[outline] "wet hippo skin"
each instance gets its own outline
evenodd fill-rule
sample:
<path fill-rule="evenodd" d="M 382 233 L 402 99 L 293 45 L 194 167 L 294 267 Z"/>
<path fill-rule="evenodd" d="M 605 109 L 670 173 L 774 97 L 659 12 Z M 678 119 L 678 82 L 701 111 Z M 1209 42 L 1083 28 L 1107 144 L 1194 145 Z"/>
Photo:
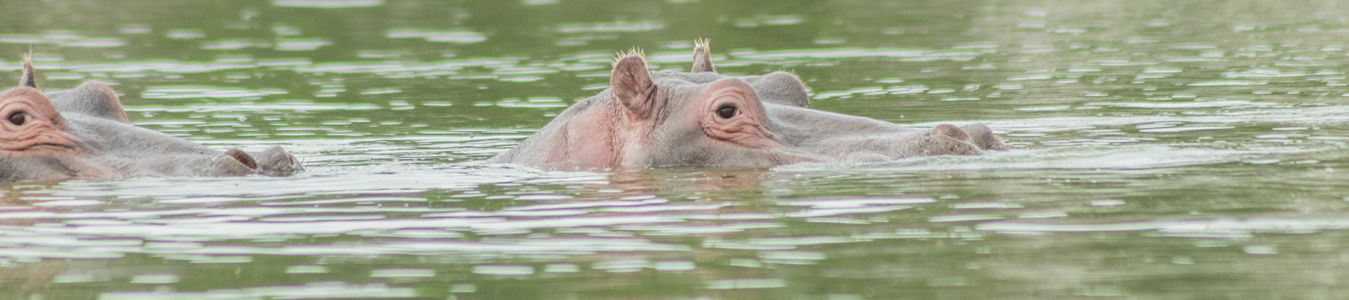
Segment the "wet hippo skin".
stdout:
<path fill-rule="evenodd" d="M 302 169 L 298 160 L 277 146 L 252 154 L 235 149 L 220 151 L 159 132 L 131 125 L 118 96 L 107 86 L 95 81 L 87 82 L 74 89 L 43 94 L 36 86 L 34 69 L 25 61 L 23 75 L 19 86 L 0 93 L 0 184 L 27 181 L 72 179 L 110 179 L 141 176 L 232 176 L 256 174 L 271 176 L 288 176 Z"/>
<path fill-rule="evenodd" d="M 609 88 L 568 108 L 543 128 L 514 148 L 493 158 L 489 162 L 519 164 L 540 167 L 669 167 L 692 166 L 733 167 L 766 167 L 805 162 L 877 162 L 915 156 L 950 155 L 977 155 L 989 150 L 1004 150 L 1008 147 L 984 124 L 973 124 L 960 127 L 943 123 L 930 130 L 913 129 L 878 120 L 811 109 L 805 86 L 800 79 L 790 73 L 778 72 L 756 76 L 732 76 L 717 74 L 706 41 L 695 45 L 692 72 L 668 71 L 650 72 L 642 55 L 636 51 L 621 55 L 614 64 Z"/>

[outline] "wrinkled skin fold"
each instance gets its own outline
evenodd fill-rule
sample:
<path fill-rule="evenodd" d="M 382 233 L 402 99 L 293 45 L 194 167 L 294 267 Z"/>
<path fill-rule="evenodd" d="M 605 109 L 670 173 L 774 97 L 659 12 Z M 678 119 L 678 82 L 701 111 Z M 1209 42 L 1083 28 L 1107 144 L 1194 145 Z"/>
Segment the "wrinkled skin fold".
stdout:
<path fill-rule="evenodd" d="M 142 176 L 235 176 L 255 174 L 271 176 L 288 176 L 302 170 L 299 161 L 278 146 L 251 154 L 235 149 L 223 151 L 208 148 L 186 140 L 130 124 L 119 98 L 108 86 L 95 81 L 87 82 L 75 89 L 44 94 L 37 88 L 31 63 L 24 62 L 24 73 L 19 86 L 0 93 L 0 184 L 28 181 L 75 179 L 111 179 Z"/>
<path fill-rule="evenodd" d="M 622 54 L 614 65 L 609 88 L 568 108 L 538 132 L 510 150 L 492 158 L 490 162 L 557 168 L 576 167 L 767 167 L 806 162 L 880 162 L 915 156 L 950 155 L 977 155 L 990 150 L 1007 150 L 1007 145 L 982 123 L 960 127 L 943 123 L 929 130 L 913 129 L 878 120 L 811 109 L 804 82 L 792 74 L 780 72 L 757 76 L 731 76 L 718 74 L 710 58 L 710 49 L 704 40 L 695 45 L 693 72 L 668 71 L 650 72 L 641 53 Z"/>

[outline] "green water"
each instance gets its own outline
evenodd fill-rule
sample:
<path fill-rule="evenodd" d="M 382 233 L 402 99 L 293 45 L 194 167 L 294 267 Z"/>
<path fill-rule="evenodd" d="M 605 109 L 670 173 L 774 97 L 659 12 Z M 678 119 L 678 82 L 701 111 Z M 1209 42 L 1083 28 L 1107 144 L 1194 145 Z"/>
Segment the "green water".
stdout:
<path fill-rule="evenodd" d="M 44 89 L 61 90 L 98 78 L 120 92 L 133 123 L 224 149 L 281 145 L 306 162 L 307 173 L 285 178 L 171 178 L 25 183 L 0 188 L 0 299 L 1056 299 L 1105 297 L 1139 299 L 1336 299 L 1344 297 L 1349 238 L 1349 116 L 1347 4 L 1336 1 L 609 1 L 231 0 L 227 1 L 6 1 L 0 5 L 0 80 L 18 81 L 19 59 L 31 51 Z M 798 165 L 769 169 L 682 169 L 563 172 L 481 163 L 539 129 L 565 107 L 606 87 L 612 53 L 636 46 L 645 49 L 655 69 L 688 69 L 695 38 L 709 38 L 722 74 L 756 74 L 789 69 L 808 83 L 815 108 L 923 127 L 984 121 L 1015 148 L 980 157 L 929 157 L 866 165 Z"/>

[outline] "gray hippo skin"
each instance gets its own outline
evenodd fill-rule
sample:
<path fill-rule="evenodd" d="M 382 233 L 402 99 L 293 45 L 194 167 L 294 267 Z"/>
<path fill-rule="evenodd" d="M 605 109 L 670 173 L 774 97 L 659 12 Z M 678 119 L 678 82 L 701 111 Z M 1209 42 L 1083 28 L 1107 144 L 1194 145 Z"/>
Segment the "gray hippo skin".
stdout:
<path fill-rule="evenodd" d="M 110 179 L 140 176 L 233 176 L 255 174 L 274 176 L 288 176 L 302 169 L 297 160 L 279 147 L 273 147 L 251 155 L 237 149 L 219 151 L 159 132 L 131 125 L 118 97 L 108 86 L 98 82 L 87 82 L 74 89 L 44 94 L 36 88 L 32 66 L 26 61 L 20 86 L 0 93 L 0 184 L 17 182 L 71 179 Z"/>
<path fill-rule="evenodd" d="M 612 73 L 610 87 L 593 97 L 579 101 L 513 149 L 496 156 L 489 162 L 519 164 L 540 167 L 667 167 L 690 166 L 727 167 L 768 167 L 805 162 L 877 162 L 915 156 L 950 155 L 977 155 L 986 150 L 1006 150 L 1007 146 L 983 123 L 959 127 L 943 123 L 930 130 L 913 129 L 878 120 L 810 109 L 805 85 L 794 75 L 780 71 L 760 76 L 730 76 L 717 74 L 706 42 L 699 42 L 695 47 L 693 72 L 665 71 L 650 73 L 641 53 L 629 53 L 618 58 Z"/>

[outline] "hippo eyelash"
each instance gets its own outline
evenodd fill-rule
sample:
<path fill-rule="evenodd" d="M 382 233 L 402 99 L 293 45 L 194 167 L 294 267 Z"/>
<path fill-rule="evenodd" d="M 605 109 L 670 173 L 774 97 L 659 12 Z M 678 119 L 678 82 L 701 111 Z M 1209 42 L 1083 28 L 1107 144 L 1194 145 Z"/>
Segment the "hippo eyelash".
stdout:
<path fill-rule="evenodd" d="M 725 106 L 716 110 L 717 115 L 724 119 L 729 119 L 735 116 L 736 112 L 736 108 L 733 106 Z"/>
<path fill-rule="evenodd" d="M 25 112 L 16 112 L 7 117 L 7 120 L 11 123 L 17 126 L 21 126 L 27 123 L 28 117 Z"/>

